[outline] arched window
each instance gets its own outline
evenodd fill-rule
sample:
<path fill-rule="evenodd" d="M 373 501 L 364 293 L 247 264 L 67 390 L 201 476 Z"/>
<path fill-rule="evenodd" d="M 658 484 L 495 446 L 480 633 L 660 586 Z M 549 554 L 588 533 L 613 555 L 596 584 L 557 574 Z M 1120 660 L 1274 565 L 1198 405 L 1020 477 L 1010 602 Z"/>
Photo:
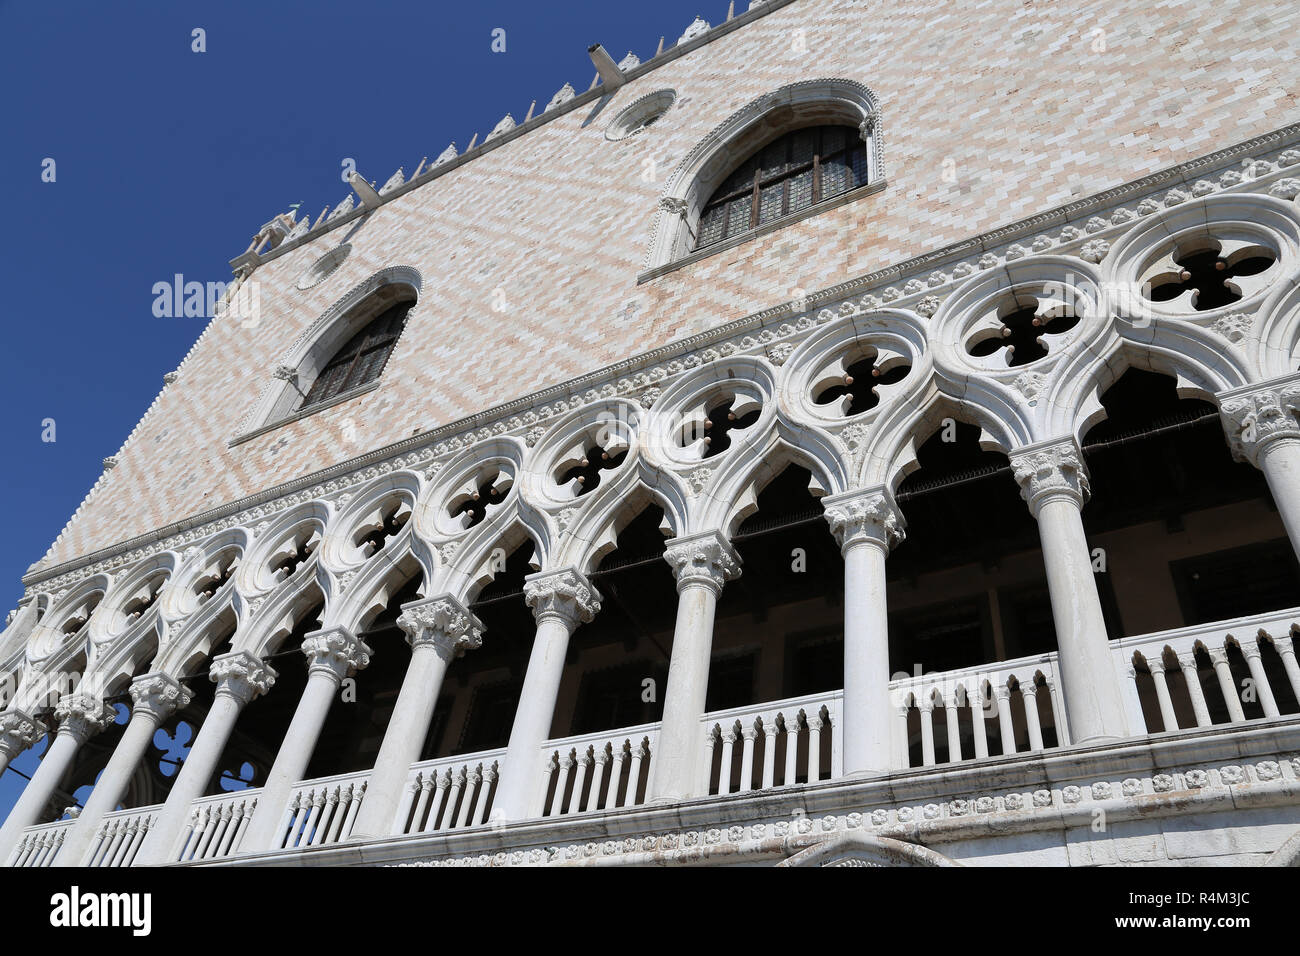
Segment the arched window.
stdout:
<path fill-rule="evenodd" d="M 378 378 L 403 329 L 407 315 L 413 303 L 405 302 L 393 306 L 380 314 L 352 337 L 335 353 L 316 378 L 301 405 L 302 410 L 326 402 L 343 393 L 366 384 Z"/>
<path fill-rule="evenodd" d="M 768 144 L 740 165 L 711 196 L 701 212 L 697 248 L 705 247 L 866 184 L 869 166 L 866 146 L 856 128 L 837 125 L 804 128 L 789 133 Z"/>

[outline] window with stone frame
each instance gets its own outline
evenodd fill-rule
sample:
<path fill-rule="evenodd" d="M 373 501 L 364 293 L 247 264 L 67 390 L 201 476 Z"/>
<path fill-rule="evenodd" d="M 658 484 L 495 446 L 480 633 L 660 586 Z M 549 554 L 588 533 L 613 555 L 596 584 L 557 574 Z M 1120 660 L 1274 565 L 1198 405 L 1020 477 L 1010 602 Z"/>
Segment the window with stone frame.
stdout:
<path fill-rule="evenodd" d="M 857 129 L 845 126 L 820 126 L 795 130 L 768 144 L 740 165 L 711 196 L 700 214 L 697 248 L 703 248 L 866 184 L 868 177 L 867 147 Z"/>
<path fill-rule="evenodd" d="M 390 307 L 372 320 L 341 347 L 319 373 L 302 402 L 300 411 L 329 401 L 342 394 L 376 380 L 380 375 L 402 331 L 413 303 L 405 302 Z"/>

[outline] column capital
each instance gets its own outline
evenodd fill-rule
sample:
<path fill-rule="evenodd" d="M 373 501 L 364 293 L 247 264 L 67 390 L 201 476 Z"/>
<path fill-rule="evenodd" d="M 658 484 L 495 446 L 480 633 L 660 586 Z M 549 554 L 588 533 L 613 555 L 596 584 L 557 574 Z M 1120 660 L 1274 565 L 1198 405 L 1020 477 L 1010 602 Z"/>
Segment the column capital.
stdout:
<path fill-rule="evenodd" d="M 266 693 L 273 685 L 278 675 L 274 669 L 249 651 L 240 651 L 219 656 L 213 659 L 209 669 L 209 677 L 217 685 L 216 694 L 233 698 L 241 707 L 257 696 Z"/>
<path fill-rule="evenodd" d="M 677 580 L 677 588 L 679 592 L 690 585 L 703 585 L 718 595 L 726 582 L 739 577 L 741 572 L 741 559 L 734 547 L 719 531 L 710 531 L 671 540 L 666 546 L 664 556 L 672 568 Z"/>
<path fill-rule="evenodd" d="M 1221 420 L 1234 457 L 1260 467 L 1260 454 L 1274 442 L 1285 439 L 1300 440 L 1300 427 L 1295 414 L 1300 407 L 1300 381 L 1293 376 L 1284 380 L 1218 393 Z"/>
<path fill-rule="evenodd" d="M 455 598 L 448 593 L 411 602 L 404 605 L 396 623 L 398 627 L 406 633 L 408 642 L 413 649 L 422 646 L 432 646 L 443 660 L 449 663 L 467 651 L 481 646 L 483 626 L 480 620 Z"/>
<path fill-rule="evenodd" d="M 526 603 L 533 611 L 535 619 L 539 625 L 546 618 L 559 618 L 571 632 L 581 623 L 590 622 L 600 610 L 601 596 L 585 575 L 572 566 L 563 569 L 530 575 L 526 578 L 524 590 Z"/>
<path fill-rule="evenodd" d="M 148 714 L 158 725 L 165 721 L 175 712 L 187 706 L 192 698 L 188 689 L 166 674 L 154 673 L 135 678 L 128 689 L 133 702 L 132 713 L 133 718 L 137 713 Z"/>
<path fill-rule="evenodd" d="M 97 697 L 82 692 L 73 692 L 60 698 L 54 709 L 54 716 L 58 726 L 58 733 L 72 736 L 80 745 L 92 736 L 101 732 L 114 723 L 116 716 L 116 710 Z"/>
<path fill-rule="evenodd" d="M 906 523 L 891 494 L 883 485 L 875 488 L 850 492 L 822 499 L 822 503 L 828 523 L 841 548 L 842 554 L 858 544 L 871 543 L 887 552 L 904 540 Z"/>
<path fill-rule="evenodd" d="M 46 734 L 47 730 L 42 722 L 20 710 L 14 709 L 0 715 L 0 757 L 11 759 L 31 747 Z"/>
<path fill-rule="evenodd" d="M 1020 486 L 1022 497 L 1036 516 L 1042 505 L 1051 500 L 1068 499 L 1081 508 L 1090 495 L 1088 472 L 1078 445 L 1072 436 L 1032 444 L 1013 451 L 1009 456 L 1014 478 Z"/>
<path fill-rule="evenodd" d="M 369 665 L 371 649 L 358 637 L 346 628 L 336 625 L 307 634 L 300 647 L 308 662 L 309 675 L 321 674 L 340 681 Z"/>

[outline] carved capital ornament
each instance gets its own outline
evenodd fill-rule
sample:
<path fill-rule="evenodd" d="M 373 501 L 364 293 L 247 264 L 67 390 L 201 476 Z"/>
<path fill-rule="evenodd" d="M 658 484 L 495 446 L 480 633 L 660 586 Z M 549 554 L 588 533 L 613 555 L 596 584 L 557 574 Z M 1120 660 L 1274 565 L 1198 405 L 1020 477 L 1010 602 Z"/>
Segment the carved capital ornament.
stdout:
<path fill-rule="evenodd" d="M 398 627 L 405 632 L 413 649 L 423 646 L 431 646 L 447 663 L 466 652 L 482 645 L 482 625 L 478 618 L 449 594 L 405 605 L 397 621 Z"/>
<path fill-rule="evenodd" d="M 731 544 L 720 532 L 713 531 L 674 540 L 665 549 L 665 559 L 673 569 L 679 592 L 691 585 L 706 587 L 718 594 L 726 582 L 739 577 L 742 563 L 739 555 Z"/>
<path fill-rule="evenodd" d="M 547 618 L 559 618 L 571 631 L 580 624 L 591 621 L 601 608 L 599 593 L 585 576 L 574 568 L 569 568 L 532 577 L 526 581 L 524 591 L 527 606 L 533 609 L 535 619 L 540 624 Z"/>

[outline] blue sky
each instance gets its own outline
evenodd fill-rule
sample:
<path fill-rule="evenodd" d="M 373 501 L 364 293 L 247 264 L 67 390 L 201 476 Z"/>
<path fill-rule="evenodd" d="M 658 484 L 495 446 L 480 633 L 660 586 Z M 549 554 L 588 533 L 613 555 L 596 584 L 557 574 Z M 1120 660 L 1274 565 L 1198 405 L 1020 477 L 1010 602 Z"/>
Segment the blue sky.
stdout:
<path fill-rule="evenodd" d="M 534 98 L 539 110 L 566 81 L 582 92 L 596 74 L 585 48 L 600 41 L 617 61 L 630 49 L 648 60 L 662 35 L 671 44 L 698 14 L 715 25 L 726 17 L 727 0 L 659 0 L 648 4 L 570 0 L 557 4 L 501 0 L 478 3 L 206 0 L 202 2 L 0 2 L 0 86 L 5 124 L 0 156 L 8 218 L 3 230 L 4 342 L 0 395 L 0 439 L 7 454 L 0 475 L 0 507 L 7 540 L 0 552 L 0 615 L 21 596 L 20 576 L 44 553 L 101 472 L 101 460 L 114 453 L 203 328 L 203 319 L 153 317 L 153 284 L 178 274 L 200 281 L 230 280 L 229 260 L 241 254 L 260 225 L 297 201 L 313 217 L 349 192 L 339 176 L 346 157 L 368 178 L 382 183 L 400 165 L 410 174 L 422 156 L 434 157 L 453 139 L 463 150 L 477 131 L 480 140 L 507 111 L 521 121 Z M 22 779 L 8 771 L 0 783 L 0 815 L 7 812 Z M 206 53 L 191 51 L 193 29 L 206 32 Z M 492 52 L 492 30 L 505 29 L 506 51 Z M 54 159 L 55 182 L 41 181 L 45 159 Z M 30 752 L 14 768 L 30 774 L 36 761 Z M 54 442 L 42 441 L 45 419 L 54 419 Z"/>

